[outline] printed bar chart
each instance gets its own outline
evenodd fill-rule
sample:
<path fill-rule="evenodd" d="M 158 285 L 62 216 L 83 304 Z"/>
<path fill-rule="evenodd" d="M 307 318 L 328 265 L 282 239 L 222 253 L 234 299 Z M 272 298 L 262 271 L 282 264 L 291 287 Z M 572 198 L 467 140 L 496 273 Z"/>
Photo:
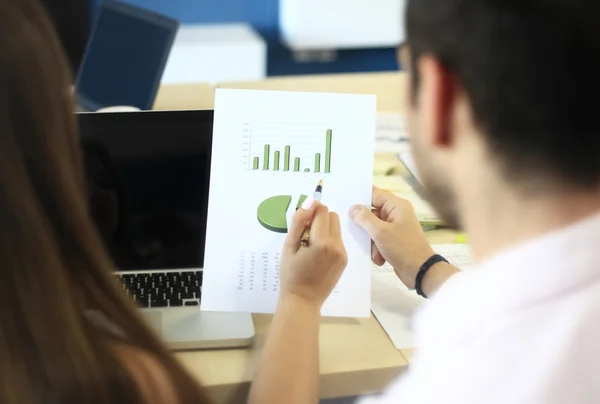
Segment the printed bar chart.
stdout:
<path fill-rule="evenodd" d="M 290 169 L 290 146 L 286 145 L 285 147 L 284 158 L 284 171 L 289 171 Z"/>
<path fill-rule="evenodd" d="M 331 162 L 333 129 L 327 129 L 326 125 L 293 124 L 270 122 L 266 123 L 249 124 L 251 128 L 248 138 L 249 154 L 246 158 L 248 169 L 254 170 L 284 172 L 299 172 L 330 173 L 332 167 Z"/>
<path fill-rule="evenodd" d="M 263 170 L 267 170 L 269 169 L 270 153 L 270 144 L 269 146 L 268 144 L 264 146 L 264 151 L 263 166 Z"/>
<path fill-rule="evenodd" d="M 325 173 L 329 173 L 330 172 L 331 164 L 331 154 L 332 134 L 332 130 L 328 129 L 326 135 L 326 139 L 325 160 Z"/>

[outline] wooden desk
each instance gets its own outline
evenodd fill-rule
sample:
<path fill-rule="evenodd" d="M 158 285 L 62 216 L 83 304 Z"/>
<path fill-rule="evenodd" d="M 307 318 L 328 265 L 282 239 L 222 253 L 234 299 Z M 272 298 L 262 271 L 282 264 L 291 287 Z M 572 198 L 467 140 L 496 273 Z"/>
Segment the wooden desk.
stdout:
<path fill-rule="evenodd" d="M 207 84 L 193 84 L 191 85 L 177 85 L 161 86 L 157 94 L 154 106 L 154 110 L 166 110 L 213 109 L 214 105 L 214 88 Z"/>
<path fill-rule="evenodd" d="M 320 92 L 354 93 L 363 94 L 376 94 L 378 98 L 378 110 L 387 112 L 400 111 L 404 110 L 405 103 L 402 93 L 402 89 L 405 84 L 406 78 L 403 73 L 375 73 L 373 74 L 356 74 L 328 75 L 274 78 L 258 82 L 220 83 L 219 88 L 278 90 Z M 204 109 L 212 109 L 214 105 L 214 88 L 206 84 L 199 83 L 190 85 L 173 85 L 161 87 L 158 93 L 154 109 L 159 110 Z"/>
<path fill-rule="evenodd" d="M 323 319 L 320 338 L 321 382 L 321 398 L 352 396 L 380 392 L 404 370 L 408 363 L 404 355 L 395 348 L 377 321 L 372 316 L 368 319 Z M 186 352 L 176 355 L 186 367 L 210 392 L 218 402 L 244 402 L 270 322 L 270 316 L 253 315 L 256 332 L 256 344 L 250 349 L 242 349 Z M 404 111 L 403 88 L 406 84 L 406 77 L 401 73 L 379 73 L 375 74 L 357 74 L 276 78 L 250 83 L 222 83 L 218 87 L 227 88 L 355 93 L 377 94 L 378 99 L 378 110 L 387 112 L 394 111 L 399 112 Z M 211 109 L 214 104 L 214 90 L 207 84 L 168 86 L 160 89 L 154 109 L 172 110 L 177 109 Z M 454 233 L 439 231 L 427 234 L 431 243 L 454 243 Z M 403 353 L 409 358 L 412 352 L 409 350 Z"/>
<path fill-rule="evenodd" d="M 320 351 L 321 397 L 325 398 L 350 396 L 379 392 L 399 375 L 407 364 L 406 360 L 394 347 L 376 320 L 372 317 L 368 319 L 323 319 L 320 336 Z M 265 340 L 271 317 L 267 315 L 253 315 L 256 332 L 255 345 L 250 349 L 217 350 L 211 351 L 198 351 L 176 354 L 190 372 L 206 387 L 218 402 L 245 402 L 251 380 Z"/>
<path fill-rule="evenodd" d="M 403 89 L 406 84 L 406 75 L 397 72 L 389 73 L 353 74 L 288 77 L 274 78 L 259 82 L 243 83 L 220 83 L 218 87 L 225 88 L 299 91 L 368 94 L 373 94 L 377 95 L 378 110 L 384 112 L 399 112 L 405 109 Z"/>

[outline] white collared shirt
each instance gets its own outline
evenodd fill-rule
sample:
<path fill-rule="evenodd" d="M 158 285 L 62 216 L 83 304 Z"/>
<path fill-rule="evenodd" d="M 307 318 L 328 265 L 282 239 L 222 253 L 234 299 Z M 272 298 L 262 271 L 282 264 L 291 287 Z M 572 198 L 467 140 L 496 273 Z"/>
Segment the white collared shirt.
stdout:
<path fill-rule="evenodd" d="M 363 404 L 414 403 L 475 404 L 531 404 L 600 403 L 600 214 L 584 221 L 507 251 L 484 263 L 478 269 L 454 275 L 424 307 L 415 320 L 415 332 L 418 349 L 408 372 L 382 396 L 365 400 Z"/>

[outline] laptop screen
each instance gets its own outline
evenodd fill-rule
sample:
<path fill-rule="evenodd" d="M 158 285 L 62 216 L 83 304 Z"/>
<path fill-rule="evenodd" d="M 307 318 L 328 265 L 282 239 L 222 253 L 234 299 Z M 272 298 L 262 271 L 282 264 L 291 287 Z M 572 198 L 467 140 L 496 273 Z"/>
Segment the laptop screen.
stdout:
<path fill-rule="evenodd" d="M 124 3 L 112 1 L 105 1 L 100 6 L 99 15 L 78 74 L 75 90 L 76 99 L 81 108 L 93 111 L 110 106 L 133 106 L 145 110 L 151 109 L 179 24 L 176 20 Z"/>
<path fill-rule="evenodd" d="M 202 268 L 204 257 L 212 140 L 213 111 L 170 111 L 164 112 L 102 113 L 78 113 L 82 148 L 84 156 L 90 212 L 118 270 L 186 269 Z"/>

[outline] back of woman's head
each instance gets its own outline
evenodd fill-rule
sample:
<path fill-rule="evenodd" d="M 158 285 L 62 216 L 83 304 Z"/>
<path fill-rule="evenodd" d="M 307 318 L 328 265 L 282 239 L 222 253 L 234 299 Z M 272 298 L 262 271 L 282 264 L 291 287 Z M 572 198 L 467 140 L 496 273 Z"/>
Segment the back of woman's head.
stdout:
<path fill-rule="evenodd" d="M 84 176 L 70 92 L 70 79 L 66 62 L 52 26 L 38 0 L 1 0 L 0 5 L 0 152 L 0 373 L 0 403 L 14 404 L 83 402 L 88 403 L 144 402 L 144 397 L 119 353 L 125 345 L 150 356 L 161 364 L 178 394 L 177 402 L 204 401 L 198 388 L 145 325 L 134 308 L 117 287 L 111 275 L 112 265 L 88 214 Z M 111 334 L 108 329 L 96 328 L 85 315 L 89 309 L 100 311 L 121 333 Z"/>

